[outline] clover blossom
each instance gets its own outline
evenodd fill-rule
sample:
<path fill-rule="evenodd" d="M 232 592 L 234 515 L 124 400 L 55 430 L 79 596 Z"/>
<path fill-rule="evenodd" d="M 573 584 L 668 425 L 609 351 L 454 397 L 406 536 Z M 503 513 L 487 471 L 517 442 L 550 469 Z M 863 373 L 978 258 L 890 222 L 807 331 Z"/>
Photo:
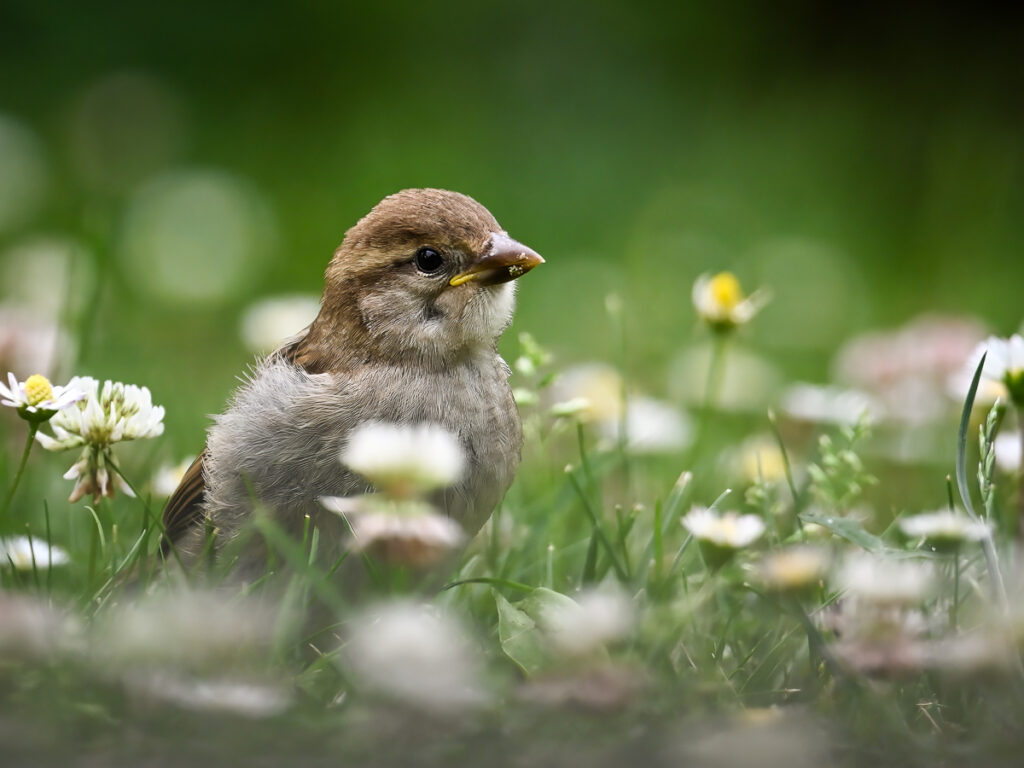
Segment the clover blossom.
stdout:
<path fill-rule="evenodd" d="M 79 458 L 63 477 L 77 481 L 69 500 L 74 502 L 91 493 L 95 503 L 103 496 L 113 497 L 116 483 L 127 495 L 134 495 L 115 472 L 112 478 L 107 467 L 112 464 L 111 447 L 119 442 L 158 436 L 163 432 L 164 408 L 153 404 L 149 389 L 108 380 L 102 383 L 90 377 L 74 377 L 68 385 L 84 392 L 86 396 L 71 407 L 58 412 L 49 422 L 54 435 L 39 433 L 35 437 L 45 450 L 60 451 L 83 447 Z"/>

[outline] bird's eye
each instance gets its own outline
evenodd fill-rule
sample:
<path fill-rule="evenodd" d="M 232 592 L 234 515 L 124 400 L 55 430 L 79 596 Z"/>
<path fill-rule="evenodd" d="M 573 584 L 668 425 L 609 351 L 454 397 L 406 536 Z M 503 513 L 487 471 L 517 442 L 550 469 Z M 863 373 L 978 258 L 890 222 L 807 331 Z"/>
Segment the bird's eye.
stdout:
<path fill-rule="evenodd" d="M 414 259 L 417 269 L 424 273 L 430 274 L 435 273 L 443 267 L 444 263 L 444 257 L 436 250 L 429 247 L 422 247 L 417 251 Z"/>

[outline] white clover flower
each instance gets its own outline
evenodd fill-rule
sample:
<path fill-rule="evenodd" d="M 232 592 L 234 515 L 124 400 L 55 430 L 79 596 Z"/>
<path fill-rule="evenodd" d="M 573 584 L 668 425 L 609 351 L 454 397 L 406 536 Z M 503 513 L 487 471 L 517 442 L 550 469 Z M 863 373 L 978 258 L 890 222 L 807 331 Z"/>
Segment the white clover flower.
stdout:
<path fill-rule="evenodd" d="M 705 507 L 695 507 L 681 521 L 684 526 L 695 538 L 724 548 L 737 549 L 747 547 L 755 541 L 764 533 L 765 523 L 759 516 L 751 514 L 741 515 L 734 512 L 719 513 Z"/>
<path fill-rule="evenodd" d="M 972 519 L 963 514 L 945 509 L 906 517 L 899 520 L 899 527 L 903 534 L 909 538 L 923 538 L 926 543 L 938 549 L 948 549 L 955 548 L 964 542 L 976 542 L 985 539 L 990 533 L 990 526 L 982 521 Z"/>
<path fill-rule="evenodd" d="M 828 553 L 822 548 L 802 545 L 791 547 L 769 554 L 757 564 L 756 571 L 760 582 L 768 589 L 775 592 L 798 592 L 818 584 L 828 570 L 830 559 Z"/>
<path fill-rule="evenodd" d="M 865 553 L 848 556 L 838 573 L 839 586 L 849 595 L 869 603 L 881 606 L 906 606 L 921 602 L 929 593 L 933 584 L 934 572 L 929 566 L 923 563 L 905 560 L 895 560 Z"/>
<path fill-rule="evenodd" d="M 389 564 L 425 568 L 435 564 L 466 542 L 467 537 L 460 525 L 450 518 L 440 514 L 429 504 L 411 499 L 394 501 L 372 494 L 356 497 L 321 497 L 320 502 L 327 509 L 345 517 L 352 530 L 351 551 L 366 552 Z"/>
<path fill-rule="evenodd" d="M 100 382 L 90 377 L 74 377 L 66 387 L 84 391 L 85 397 L 77 402 L 77 408 L 64 410 L 50 421 L 55 436 L 39 434 L 38 439 L 45 449 L 53 451 L 66 450 L 81 446 L 89 446 L 105 450 L 118 442 L 158 436 L 163 433 L 164 408 L 153 404 L 149 388 L 107 380 L 100 387 Z"/>
<path fill-rule="evenodd" d="M 340 457 L 342 463 L 368 480 L 381 492 L 394 498 L 415 497 L 455 483 L 462 475 L 464 467 L 464 454 L 457 437 L 442 427 L 432 424 L 407 426 L 371 421 L 363 424 L 353 431 Z"/>
<path fill-rule="evenodd" d="M 240 334 L 243 342 L 250 351 L 260 354 L 266 354 L 279 347 L 282 343 L 300 332 L 313 321 L 319 311 L 320 303 L 318 297 L 311 295 L 283 295 L 264 299 L 253 304 L 245 312 L 240 323 Z"/>
<path fill-rule="evenodd" d="M 991 336 L 976 347 L 968 360 L 965 371 L 969 370 L 968 376 L 972 375 L 983 354 L 987 353 L 982 374 L 983 378 L 998 385 L 1005 387 L 1013 404 L 1018 407 L 1024 407 L 1024 338 L 1017 333 L 1007 339 Z"/>
<path fill-rule="evenodd" d="M 692 299 L 699 318 L 716 331 L 729 331 L 750 321 L 764 306 L 769 298 L 767 292 L 759 290 L 748 296 L 744 295 L 738 279 L 731 272 L 722 272 L 714 275 L 706 273 L 698 277 L 692 289 Z"/>
<path fill-rule="evenodd" d="M 0 567 L 11 565 L 17 570 L 30 571 L 34 569 L 43 569 L 63 565 L 69 562 L 70 558 L 65 550 L 55 545 L 48 544 L 45 540 L 23 536 L 16 536 L 0 539 Z"/>
<path fill-rule="evenodd" d="M 627 637 L 635 628 L 635 612 L 633 604 L 621 590 L 610 588 L 586 590 L 571 600 L 567 599 L 563 602 L 546 604 L 546 609 L 539 618 L 546 635 L 558 651 L 569 655 L 581 655 L 610 643 Z"/>
<path fill-rule="evenodd" d="M 0 404 L 18 409 L 19 415 L 29 421 L 39 423 L 50 419 L 58 412 L 70 406 L 86 397 L 86 392 L 72 383 L 64 387 L 54 386 L 43 376 L 39 374 L 30 375 L 24 382 L 19 382 L 12 372 L 8 372 L 8 386 L 0 385 Z"/>
<path fill-rule="evenodd" d="M 456 712 L 486 703 L 488 697 L 479 682 L 480 666 L 475 649 L 460 625 L 453 619 L 429 606 L 406 602 L 394 602 L 373 607 L 350 621 L 350 635 L 343 649 L 342 661 L 348 672 L 365 687 L 382 695 L 431 712 Z"/>
<path fill-rule="evenodd" d="M 95 502 L 102 496 L 114 496 L 116 483 L 127 495 L 133 495 L 116 473 L 112 477 L 107 468 L 112 459 L 110 453 L 114 443 L 157 436 L 163 433 L 164 408 L 153 404 L 149 389 L 107 380 L 101 387 L 99 381 L 90 377 L 74 377 L 67 386 L 86 392 L 85 398 L 56 414 L 50 421 L 53 436 L 37 433 L 36 438 L 45 450 L 60 451 L 83 447 L 80 457 L 63 477 L 77 481 L 69 500 L 74 502 L 91 493 Z"/>

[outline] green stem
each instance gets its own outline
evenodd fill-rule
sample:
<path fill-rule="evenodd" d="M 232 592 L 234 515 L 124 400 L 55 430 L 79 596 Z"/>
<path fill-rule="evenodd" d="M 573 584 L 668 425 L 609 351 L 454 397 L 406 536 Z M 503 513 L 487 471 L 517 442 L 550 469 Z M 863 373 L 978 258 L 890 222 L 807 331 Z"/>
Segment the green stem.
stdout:
<path fill-rule="evenodd" d="M 39 423 L 30 422 L 28 435 L 18 468 L 15 474 L 13 482 L 6 496 L 0 516 L 0 522 L 6 520 L 12 501 L 25 469 L 27 462 L 34 440 L 35 435 L 39 428 Z"/>
<path fill-rule="evenodd" d="M 719 390 L 721 386 L 722 376 L 724 370 L 725 348 L 728 336 L 723 333 L 716 333 L 713 339 L 703 399 L 699 413 L 696 432 L 690 456 L 690 465 L 698 458 L 706 432 L 711 412 L 717 407 Z"/>

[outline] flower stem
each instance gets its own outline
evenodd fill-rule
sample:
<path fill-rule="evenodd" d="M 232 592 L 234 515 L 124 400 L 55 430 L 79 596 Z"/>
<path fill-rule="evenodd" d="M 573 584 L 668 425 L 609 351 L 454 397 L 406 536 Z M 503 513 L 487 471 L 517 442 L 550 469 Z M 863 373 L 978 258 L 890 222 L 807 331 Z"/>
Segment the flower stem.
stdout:
<path fill-rule="evenodd" d="M 706 433 L 711 413 L 717 407 L 719 392 L 723 378 L 725 354 L 725 348 L 729 337 L 724 333 L 715 333 L 712 344 L 703 398 L 698 418 L 698 422 L 690 457 L 691 464 L 698 459 Z"/>
<path fill-rule="evenodd" d="M 20 462 L 16 471 L 13 482 L 6 496 L 0 515 L 0 522 L 6 520 L 7 514 L 13 500 L 15 493 L 25 469 L 27 462 L 34 440 L 35 435 L 39 427 L 38 423 L 30 422 L 27 439 L 21 457 Z"/>

